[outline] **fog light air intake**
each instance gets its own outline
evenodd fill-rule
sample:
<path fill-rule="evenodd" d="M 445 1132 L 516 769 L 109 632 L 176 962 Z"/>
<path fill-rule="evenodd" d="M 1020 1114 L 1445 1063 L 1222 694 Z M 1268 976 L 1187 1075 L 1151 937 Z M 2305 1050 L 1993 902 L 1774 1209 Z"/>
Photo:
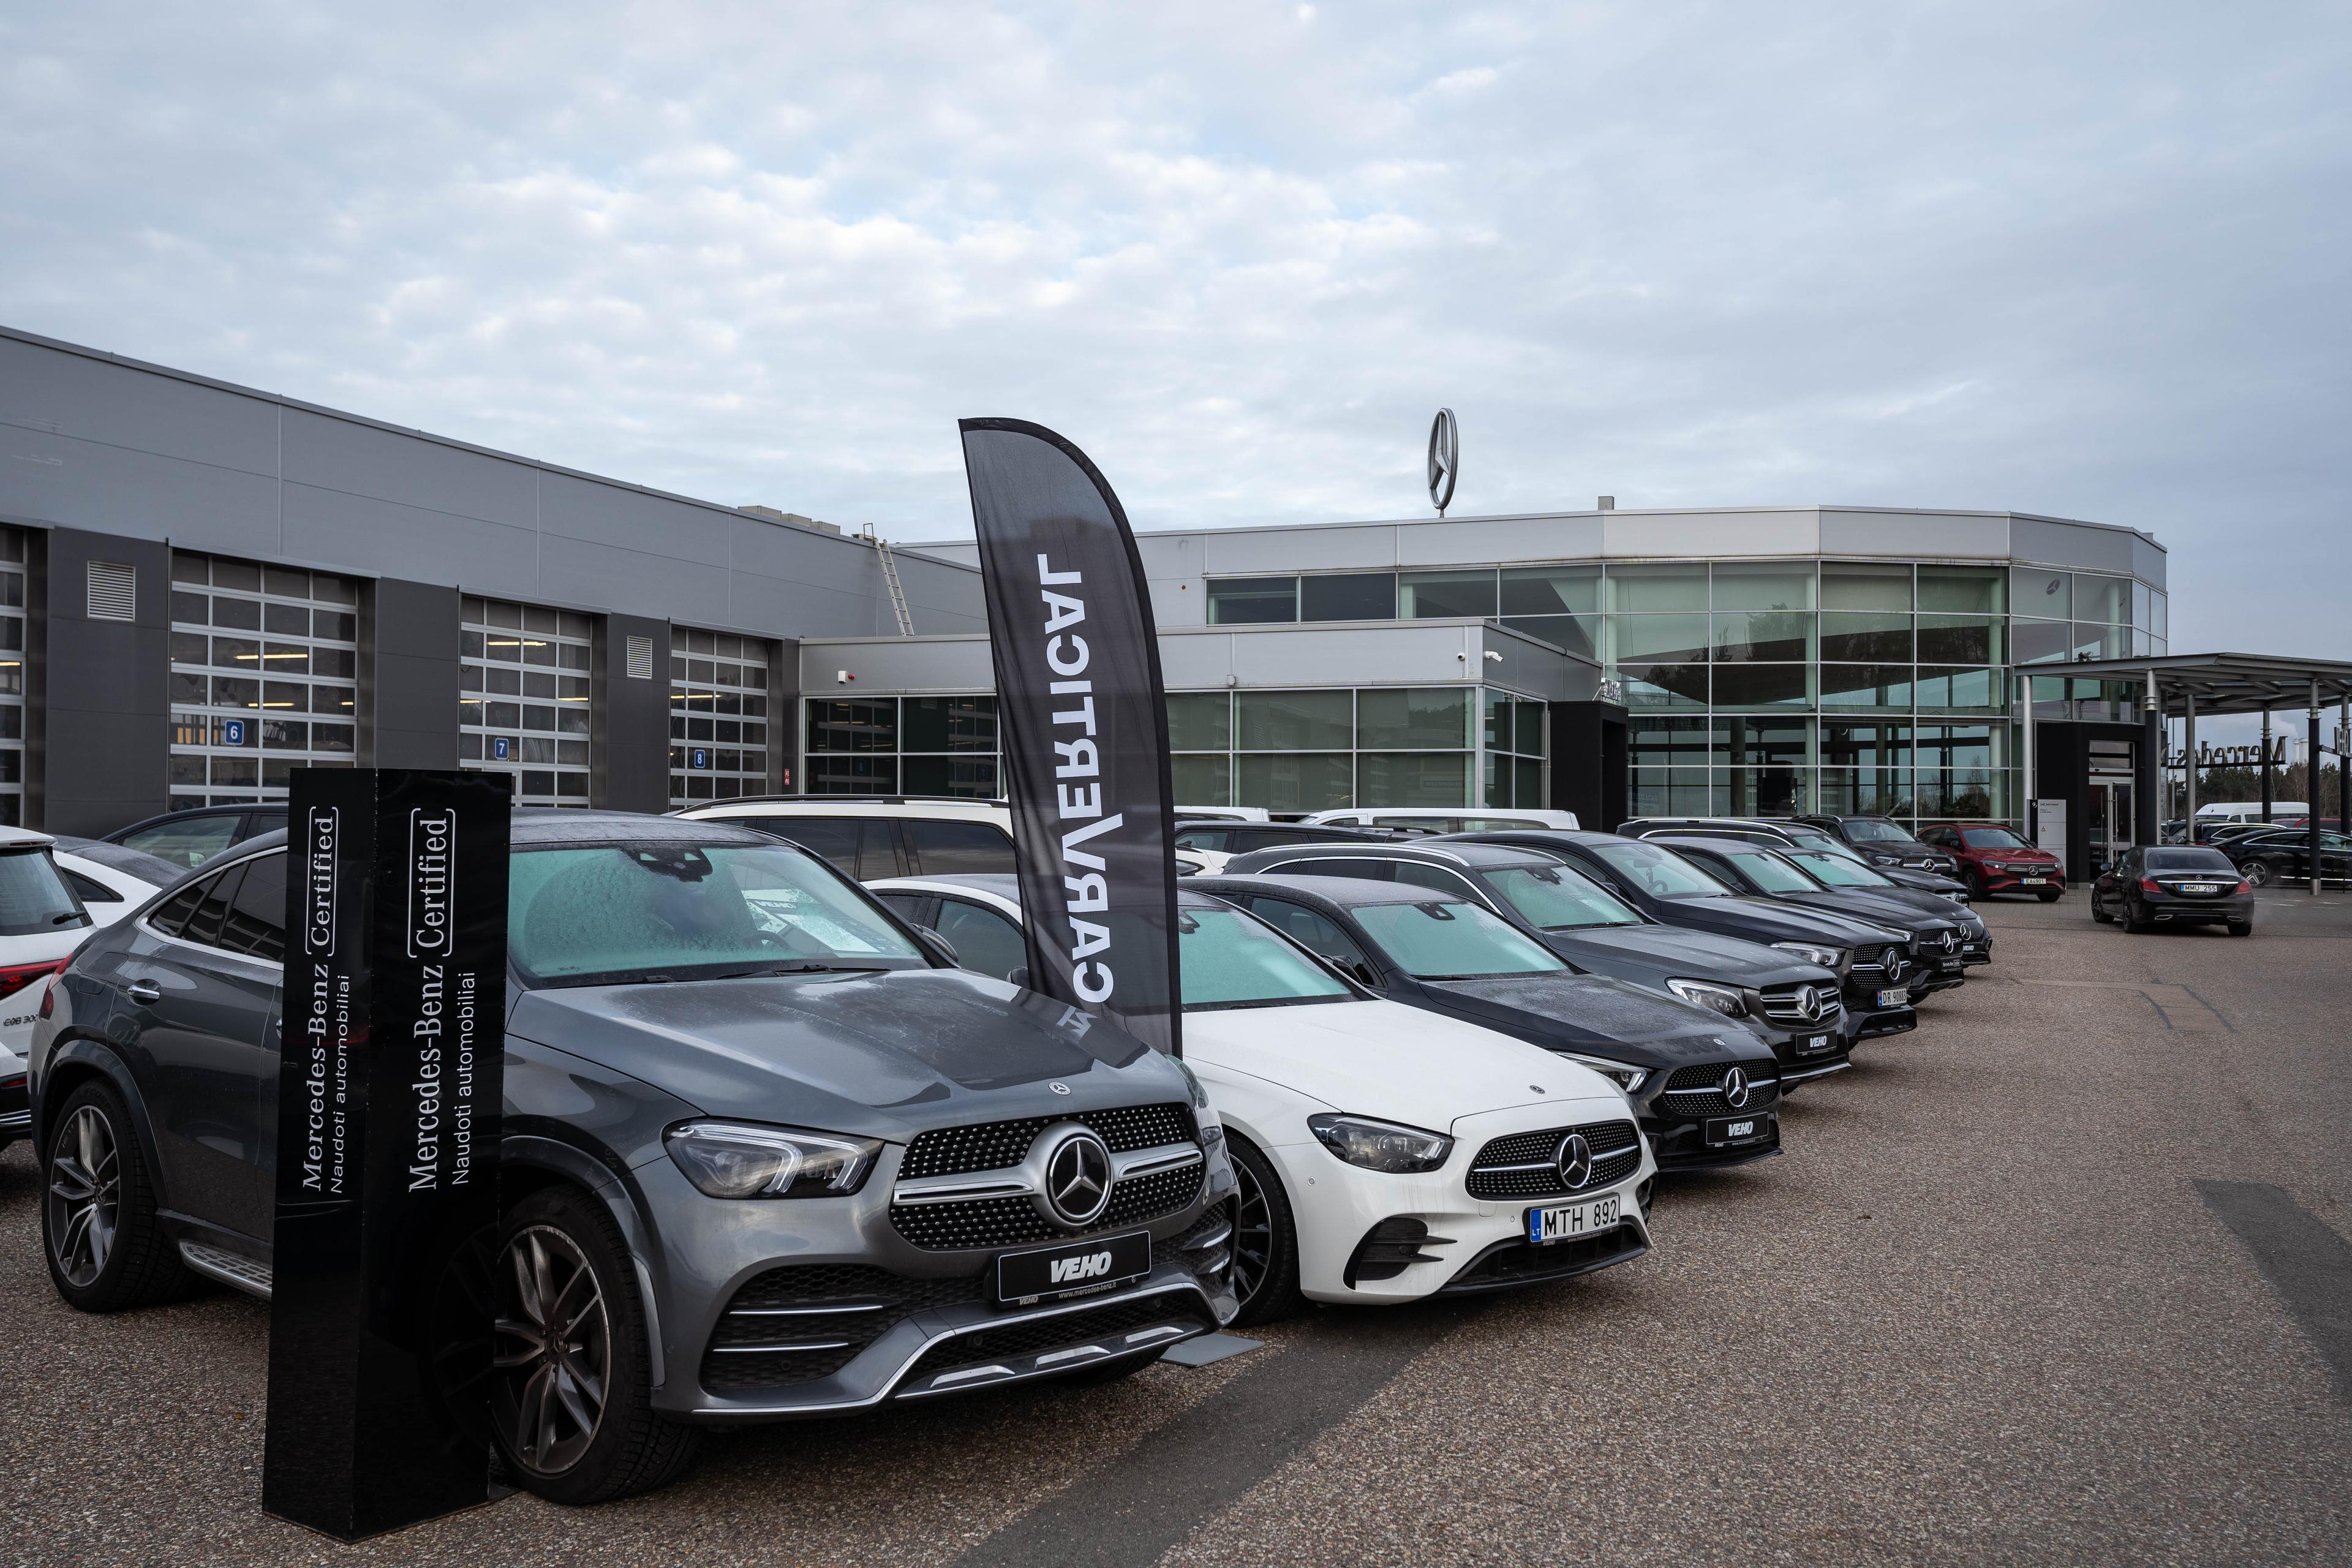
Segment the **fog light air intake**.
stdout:
<path fill-rule="evenodd" d="M 1382 1280 L 1393 1279 L 1415 1263 L 1442 1261 L 1437 1256 L 1421 1251 L 1422 1247 L 1451 1245 L 1455 1238 L 1431 1236 L 1423 1220 L 1407 1216 L 1394 1216 L 1379 1222 L 1367 1232 L 1355 1249 L 1343 1274 L 1343 1282 L 1352 1289 L 1361 1280 Z"/>

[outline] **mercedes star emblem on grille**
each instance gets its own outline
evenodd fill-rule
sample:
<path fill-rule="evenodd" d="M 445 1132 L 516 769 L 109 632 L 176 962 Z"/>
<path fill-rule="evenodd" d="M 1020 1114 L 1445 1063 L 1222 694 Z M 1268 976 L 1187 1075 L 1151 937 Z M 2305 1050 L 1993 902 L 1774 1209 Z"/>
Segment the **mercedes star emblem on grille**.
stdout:
<path fill-rule="evenodd" d="M 1899 950 L 1890 948 L 1885 950 L 1884 961 L 1885 977 L 1891 981 L 1899 978 L 1906 966 L 1905 957 Z"/>
<path fill-rule="evenodd" d="M 1073 1229 L 1081 1229 L 1097 1220 L 1110 1202 L 1113 1165 L 1108 1149 L 1098 1135 L 1084 1127 L 1066 1126 L 1052 1133 L 1052 1143 L 1044 1152 L 1045 1196 L 1055 1218 Z"/>
<path fill-rule="evenodd" d="M 1555 1152 L 1554 1163 L 1563 1184 L 1570 1190 L 1580 1190 L 1591 1180 L 1594 1157 L 1588 1142 L 1581 1133 L 1570 1132 L 1561 1142 Z"/>
<path fill-rule="evenodd" d="M 1797 1008 L 1801 1018 L 1809 1021 L 1817 1021 L 1821 1016 L 1822 1003 L 1819 991 L 1811 987 L 1801 987 L 1796 996 Z"/>
<path fill-rule="evenodd" d="M 1720 1082 L 1720 1091 L 1727 1103 L 1735 1110 L 1743 1108 L 1749 1098 L 1749 1082 L 1743 1069 L 1735 1065 L 1727 1069 Z"/>

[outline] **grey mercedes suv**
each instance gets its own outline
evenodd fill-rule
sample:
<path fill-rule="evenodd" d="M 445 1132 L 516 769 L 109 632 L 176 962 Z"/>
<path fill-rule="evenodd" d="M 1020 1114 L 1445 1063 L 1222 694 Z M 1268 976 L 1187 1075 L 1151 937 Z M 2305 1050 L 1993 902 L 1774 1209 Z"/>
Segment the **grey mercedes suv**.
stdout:
<path fill-rule="evenodd" d="M 1111 1380 L 1230 1318 L 1231 1171 L 1218 1122 L 1189 1069 L 1108 1023 L 1003 982 L 957 970 L 940 939 L 905 924 L 823 860 L 772 837 L 723 825 L 610 813 L 518 811 L 513 823 L 493 1433 L 510 1476 L 556 1501 L 594 1502 L 657 1486 L 687 1466 L 702 1426 L 826 1415 L 1034 1379 Z M 208 1278 L 261 1296 L 269 1291 L 287 863 L 282 834 L 236 846 L 86 944 L 42 1001 L 30 1061 L 47 1258 L 57 1289 L 72 1306 L 99 1312 L 168 1300 Z"/>

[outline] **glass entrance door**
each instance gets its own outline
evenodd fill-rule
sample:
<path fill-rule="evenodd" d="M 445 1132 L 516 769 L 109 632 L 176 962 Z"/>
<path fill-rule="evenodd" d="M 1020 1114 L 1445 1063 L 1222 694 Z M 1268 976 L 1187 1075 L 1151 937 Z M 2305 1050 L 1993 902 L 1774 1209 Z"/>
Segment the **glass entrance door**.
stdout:
<path fill-rule="evenodd" d="M 2096 869 L 2103 870 L 2121 858 L 2135 844 L 2133 784 L 2127 781 L 2094 778 L 2089 783 L 2086 800 L 2085 848 Z"/>

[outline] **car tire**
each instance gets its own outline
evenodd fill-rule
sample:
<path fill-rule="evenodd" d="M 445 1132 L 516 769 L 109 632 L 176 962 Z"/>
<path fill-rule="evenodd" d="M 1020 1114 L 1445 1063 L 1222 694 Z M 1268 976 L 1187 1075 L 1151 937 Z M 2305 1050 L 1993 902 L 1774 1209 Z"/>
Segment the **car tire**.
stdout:
<path fill-rule="evenodd" d="M 2227 928 L 2230 937 L 2250 937 L 2253 931 L 2253 923 L 2251 920 L 2245 921 L 2230 921 Z"/>
<path fill-rule="evenodd" d="M 2274 871 L 2268 862 L 2257 859 L 2251 862 L 2243 868 L 2242 876 L 2252 888 L 2259 889 L 2268 885 L 2273 879 Z"/>
<path fill-rule="evenodd" d="M 2116 917 L 2103 907 L 2095 889 L 2090 897 L 2090 912 L 2093 920 L 2098 923 L 2114 923 Z"/>
<path fill-rule="evenodd" d="M 557 1185 L 530 1194 L 510 1207 L 501 1226 L 492 1279 L 499 1323 L 493 1341 L 499 1362 L 490 1390 L 492 1432 L 509 1478 L 544 1499 L 571 1506 L 605 1502 L 658 1488 L 686 1470 L 698 1451 L 701 1433 L 660 1416 L 651 1406 L 646 1322 L 635 1268 L 618 1226 L 599 1203 L 575 1189 Z M 564 1323 L 562 1353 L 550 1353 L 545 1328 L 551 1321 Z"/>
<path fill-rule="evenodd" d="M 2149 922 L 2143 920 L 2136 910 L 2130 898 L 2127 894 L 2122 905 L 2122 925 L 2127 933 L 2137 934 L 2144 932 L 2149 929 Z"/>
<path fill-rule="evenodd" d="M 1299 1290 L 1296 1224 L 1278 1174 L 1271 1161 L 1257 1147 L 1228 1130 L 1228 1148 L 1238 1186 L 1233 1241 L 1233 1280 L 1239 1309 L 1232 1326 L 1239 1327 L 1276 1321 L 1297 1311 L 1303 1299 Z"/>
<path fill-rule="evenodd" d="M 1984 878 L 1980 869 L 1971 865 L 1962 868 L 1962 880 L 1972 901 L 1984 900 L 1989 896 Z"/>
<path fill-rule="evenodd" d="M 197 1284 L 157 1216 L 156 1191 L 126 1104 L 112 1084 L 94 1079 L 73 1090 L 61 1108 L 43 1147 L 41 1164 L 43 1248 L 54 1285 L 66 1302 L 83 1312 L 106 1313 L 167 1302 L 188 1294 Z"/>

